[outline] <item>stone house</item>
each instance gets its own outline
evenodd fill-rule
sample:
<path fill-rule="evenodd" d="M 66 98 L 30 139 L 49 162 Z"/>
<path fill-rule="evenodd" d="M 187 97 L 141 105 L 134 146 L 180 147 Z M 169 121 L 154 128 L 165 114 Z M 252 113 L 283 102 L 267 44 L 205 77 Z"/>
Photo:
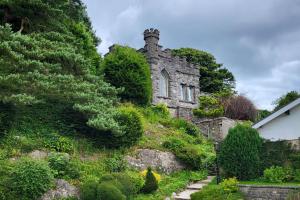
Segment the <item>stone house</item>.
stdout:
<path fill-rule="evenodd" d="M 169 108 L 173 116 L 186 118 L 187 119 L 192 119 L 192 109 L 197 108 L 198 106 L 198 97 L 200 94 L 199 79 L 200 77 L 199 68 L 191 63 L 187 62 L 185 58 L 181 58 L 177 56 L 172 55 L 171 49 L 163 49 L 161 45 L 159 45 L 159 38 L 160 34 L 157 29 L 147 29 L 144 32 L 145 47 L 138 50 L 138 51 L 146 55 L 147 58 L 150 65 L 152 82 L 153 96 L 152 103 L 155 105 L 159 103 L 165 103 Z"/>

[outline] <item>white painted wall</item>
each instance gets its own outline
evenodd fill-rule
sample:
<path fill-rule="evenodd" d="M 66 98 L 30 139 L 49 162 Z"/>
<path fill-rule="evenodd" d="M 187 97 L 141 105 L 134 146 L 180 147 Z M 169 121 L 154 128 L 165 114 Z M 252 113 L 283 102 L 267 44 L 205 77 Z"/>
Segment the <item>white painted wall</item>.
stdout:
<path fill-rule="evenodd" d="M 257 129 L 263 138 L 268 139 L 273 141 L 278 140 L 291 140 L 300 138 L 300 105 L 298 105 L 290 110 L 290 114 L 289 115 L 283 114 L 272 120 L 261 127 Z"/>

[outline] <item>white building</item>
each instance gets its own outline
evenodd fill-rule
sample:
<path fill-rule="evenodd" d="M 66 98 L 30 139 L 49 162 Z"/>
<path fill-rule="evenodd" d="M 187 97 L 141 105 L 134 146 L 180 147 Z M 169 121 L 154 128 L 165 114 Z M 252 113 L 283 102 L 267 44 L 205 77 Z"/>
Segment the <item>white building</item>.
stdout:
<path fill-rule="evenodd" d="M 252 127 L 258 130 L 262 137 L 273 141 L 280 140 L 295 140 L 299 138 L 300 138 L 300 98 L 298 98 L 298 99 L 285 106 L 262 120 L 253 125 Z"/>

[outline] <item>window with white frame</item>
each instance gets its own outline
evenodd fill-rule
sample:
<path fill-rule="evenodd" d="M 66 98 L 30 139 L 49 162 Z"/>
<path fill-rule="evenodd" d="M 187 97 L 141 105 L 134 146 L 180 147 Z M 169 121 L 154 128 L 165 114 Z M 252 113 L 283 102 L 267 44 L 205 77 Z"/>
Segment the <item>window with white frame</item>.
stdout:
<path fill-rule="evenodd" d="M 159 90 L 159 95 L 163 97 L 169 97 L 169 83 L 170 79 L 168 74 L 166 70 L 164 70 L 166 69 L 162 70 L 160 75 Z"/>

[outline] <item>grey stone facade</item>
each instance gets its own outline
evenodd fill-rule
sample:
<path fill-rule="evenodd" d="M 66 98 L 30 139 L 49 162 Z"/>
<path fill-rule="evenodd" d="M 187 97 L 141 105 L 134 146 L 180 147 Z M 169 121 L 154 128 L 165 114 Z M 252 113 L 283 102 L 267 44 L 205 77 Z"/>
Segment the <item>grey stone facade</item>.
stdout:
<path fill-rule="evenodd" d="M 221 141 L 227 136 L 228 132 L 229 129 L 235 126 L 238 122 L 239 121 L 234 120 L 224 117 L 220 117 L 211 119 L 205 118 L 193 118 L 194 125 L 195 124 L 196 124 L 204 135 L 209 138 L 213 139 L 215 141 Z"/>
<path fill-rule="evenodd" d="M 163 49 L 159 44 L 159 31 L 156 29 L 148 29 L 144 31 L 145 47 L 138 51 L 145 54 L 147 58 L 150 65 L 151 73 L 153 94 L 153 98 L 152 103 L 155 105 L 159 103 L 165 103 L 169 108 L 173 116 L 182 117 L 188 119 L 192 119 L 192 109 L 198 107 L 198 96 L 200 95 L 199 80 L 200 76 L 198 67 L 186 61 L 186 59 L 173 56 L 170 49 Z M 167 95 L 162 96 L 160 92 L 161 88 L 161 73 L 163 72 L 168 75 L 167 91 Z M 182 93 L 182 87 L 188 88 L 189 92 L 189 100 L 184 100 Z"/>
<path fill-rule="evenodd" d="M 264 186 L 246 185 L 239 185 L 240 191 L 244 193 L 246 197 L 247 200 L 283 200 L 287 199 L 289 193 L 300 189 L 300 187 L 282 186 Z"/>

